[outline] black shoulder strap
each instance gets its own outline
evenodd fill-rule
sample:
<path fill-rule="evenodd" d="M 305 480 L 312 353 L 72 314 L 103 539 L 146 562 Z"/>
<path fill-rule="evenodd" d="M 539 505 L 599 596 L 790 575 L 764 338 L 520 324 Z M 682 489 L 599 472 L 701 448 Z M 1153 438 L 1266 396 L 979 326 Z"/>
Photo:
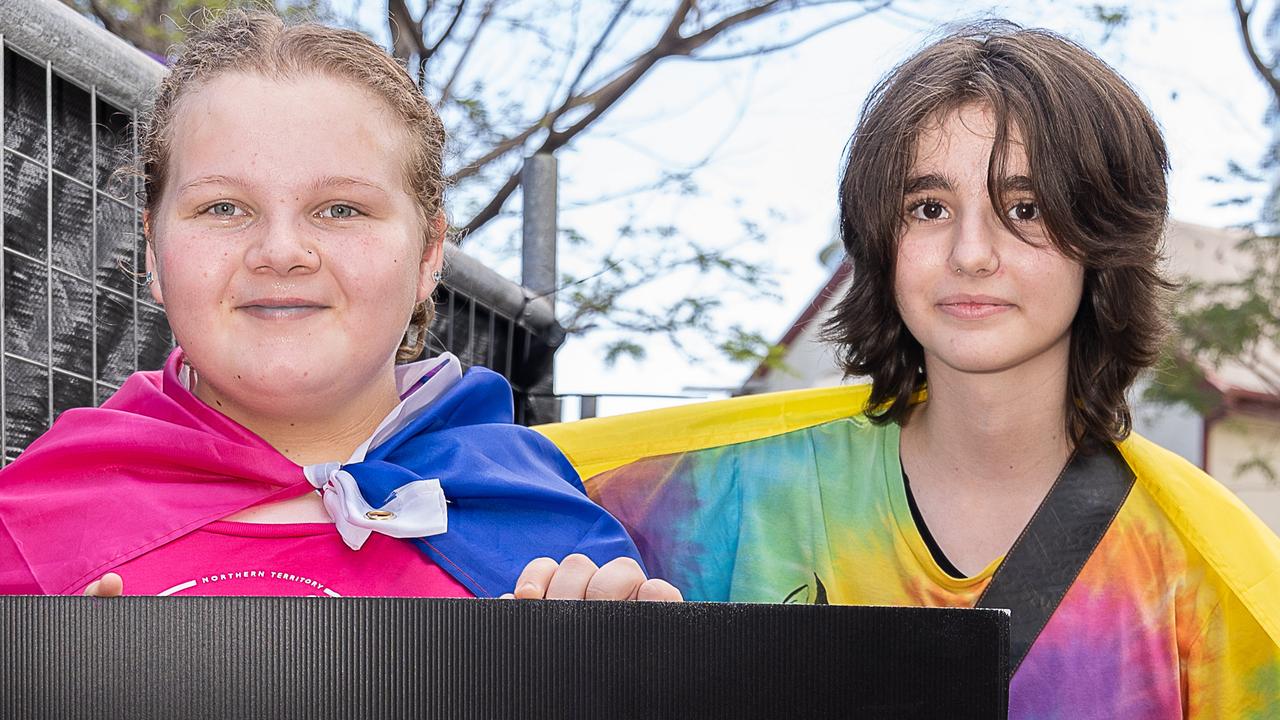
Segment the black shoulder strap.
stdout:
<path fill-rule="evenodd" d="M 977 602 L 977 607 L 1010 609 L 1011 613 L 1010 636 L 1010 676 L 1015 672 L 1108 529 L 1131 490 L 1136 478 L 1114 444 L 1089 453 L 1076 452 L 996 571 L 991 582 Z"/>

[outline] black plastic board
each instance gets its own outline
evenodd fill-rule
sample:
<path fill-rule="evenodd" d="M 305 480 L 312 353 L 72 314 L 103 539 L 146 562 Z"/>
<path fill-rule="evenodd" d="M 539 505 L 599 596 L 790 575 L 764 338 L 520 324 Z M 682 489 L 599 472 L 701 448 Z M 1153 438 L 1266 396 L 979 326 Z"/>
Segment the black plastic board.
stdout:
<path fill-rule="evenodd" d="M 340 599 L 212 597 L 164 598 L 0 597 L 0 713 L 9 718 L 439 718 L 539 720 L 545 718 L 1004 718 L 1007 712 L 1008 616 L 1004 611 L 839 606 L 346 598 Z"/>

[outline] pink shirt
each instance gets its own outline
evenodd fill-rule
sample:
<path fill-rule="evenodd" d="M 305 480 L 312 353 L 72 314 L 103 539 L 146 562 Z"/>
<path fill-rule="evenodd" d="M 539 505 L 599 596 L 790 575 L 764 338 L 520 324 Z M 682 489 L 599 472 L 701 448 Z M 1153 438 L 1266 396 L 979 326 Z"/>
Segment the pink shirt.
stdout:
<path fill-rule="evenodd" d="M 471 593 L 408 541 L 373 533 L 359 551 L 350 550 L 330 523 L 268 524 L 217 521 L 112 569 L 123 577 L 124 591 L 127 595 L 348 596 L 472 597 Z"/>

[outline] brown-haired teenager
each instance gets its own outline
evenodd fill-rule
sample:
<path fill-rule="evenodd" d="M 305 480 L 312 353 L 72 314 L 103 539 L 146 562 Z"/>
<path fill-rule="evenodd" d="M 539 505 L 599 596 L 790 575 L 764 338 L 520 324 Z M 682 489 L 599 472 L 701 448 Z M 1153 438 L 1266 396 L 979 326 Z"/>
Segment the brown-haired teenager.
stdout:
<path fill-rule="evenodd" d="M 827 329 L 848 374 L 872 379 L 868 387 L 782 393 L 546 430 L 588 479 L 588 487 L 628 528 L 652 571 L 672 580 L 692 600 L 1011 607 L 1014 639 L 1010 710 L 1013 718 L 1280 718 L 1280 540 L 1221 486 L 1178 457 L 1132 434 L 1126 391 L 1154 358 L 1162 336 L 1167 285 L 1158 271 L 1159 245 L 1167 214 L 1166 149 L 1154 119 L 1124 80 L 1091 53 L 1055 34 L 991 24 L 960 31 L 932 44 L 890 73 L 869 98 L 849 148 L 840 195 L 842 236 L 852 265 L 852 285 Z"/>

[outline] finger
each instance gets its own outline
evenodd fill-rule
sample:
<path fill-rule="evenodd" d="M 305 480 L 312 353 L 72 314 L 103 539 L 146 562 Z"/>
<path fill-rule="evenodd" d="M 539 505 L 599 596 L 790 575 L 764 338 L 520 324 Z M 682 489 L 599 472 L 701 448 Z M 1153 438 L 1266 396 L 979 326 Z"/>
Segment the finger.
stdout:
<path fill-rule="evenodd" d="M 518 579 L 513 593 L 516 598 L 523 599 L 539 599 L 544 597 L 559 564 L 547 557 L 541 557 L 530 562 L 525 568 Z"/>
<path fill-rule="evenodd" d="M 637 599 L 643 601 L 655 601 L 678 602 L 683 601 L 682 593 L 673 584 L 661 579 L 649 579 L 640 586 L 637 592 Z"/>
<path fill-rule="evenodd" d="M 563 559 L 551 580 L 544 597 L 548 599 L 583 599 L 585 595 L 588 584 L 598 569 L 594 562 L 584 555 L 575 553 L 568 556 Z"/>
<path fill-rule="evenodd" d="M 102 578 L 90 584 L 85 590 L 84 594 L 88 596 L 101 597 L 117 597 L 122 595 L 123 591 L 123 582 L 121 576 L 112 572 L 108 572 Z"/>
<path fill-rule="evenodd" d="M 599 569 L 589 581 L 583 599 L 594 600 L 627 600 L 636 599 L 636 594 L 646 579 L 644 571 L 634 559 L 627 557 L 619 557 L 607 563 Z"/>
<path fill-rule="evenodd" d="M 514 593 L 506 593 L 501 595 L 500 595 L 498 599 L 508 600 L 511 599 L 515 599 Z"/>

